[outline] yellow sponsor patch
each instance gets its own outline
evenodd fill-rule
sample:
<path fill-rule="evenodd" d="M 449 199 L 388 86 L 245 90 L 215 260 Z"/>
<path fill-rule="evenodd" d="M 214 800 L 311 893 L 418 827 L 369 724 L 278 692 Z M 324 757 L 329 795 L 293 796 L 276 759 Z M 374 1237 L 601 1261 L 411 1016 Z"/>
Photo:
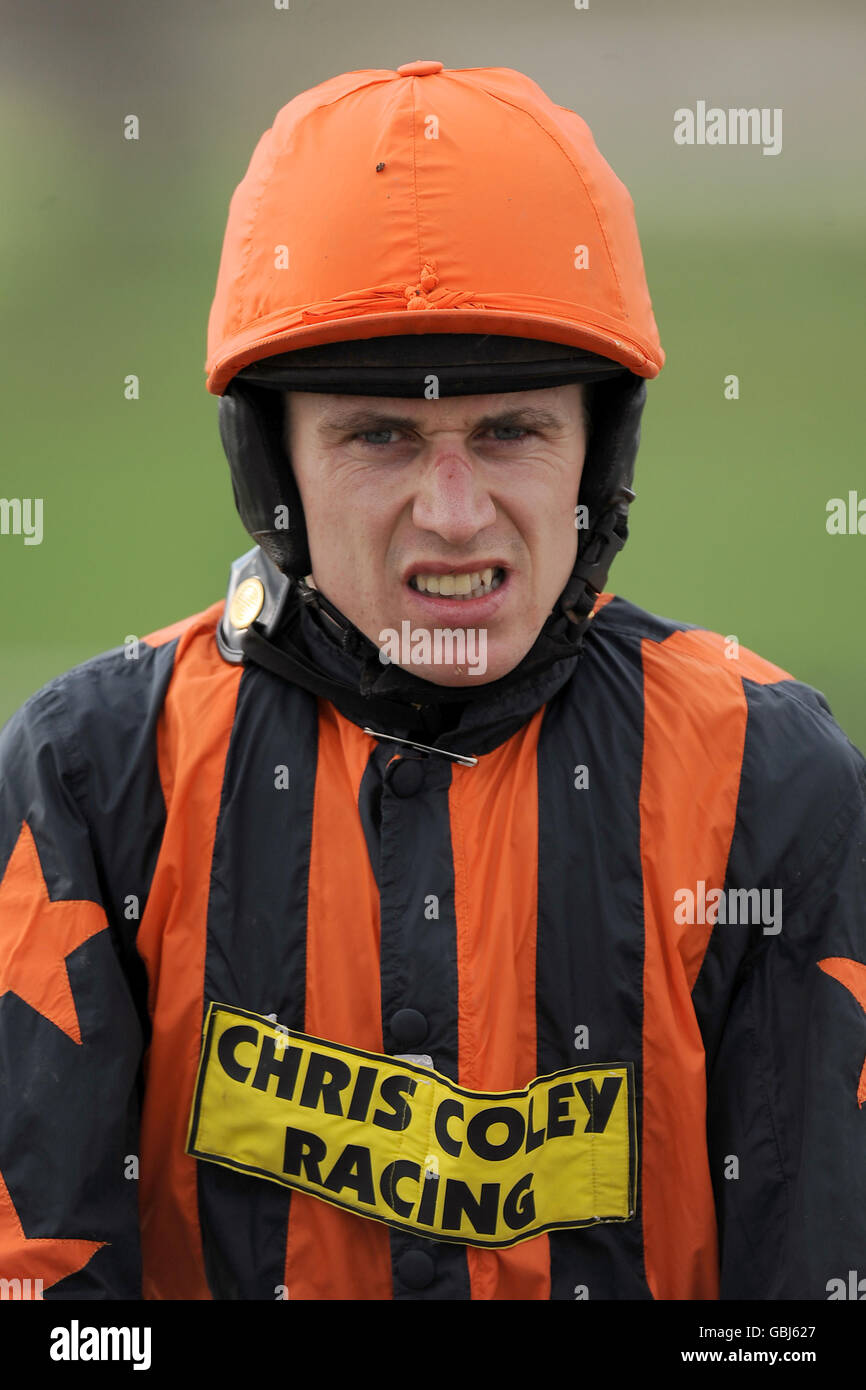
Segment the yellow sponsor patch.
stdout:
<path fill-rule="evenodd" d="M 634 1086 L 632 1065 L 580 1066 L 535 1079 L 521 1091 L 484 1093 L 464 1089 L 430 1068 L 289 1031 L 254 1013 L 212 1002 L 207 1013 L 186 1151 L 193 1156 L 284 1184 L 356 1213 L 430 1238 L 484 1247 L 508 1247 L 547 1230 L 626 1220 L 634 1215 L 636 1156 Z"/>

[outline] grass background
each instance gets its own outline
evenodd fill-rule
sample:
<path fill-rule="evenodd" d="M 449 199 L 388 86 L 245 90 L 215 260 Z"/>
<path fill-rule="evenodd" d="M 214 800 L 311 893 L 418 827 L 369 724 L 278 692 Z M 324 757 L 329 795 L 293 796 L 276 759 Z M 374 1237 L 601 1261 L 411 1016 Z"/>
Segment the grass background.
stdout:
<path fill-rule="evenodd" d="M 5 195 L 0 241 L 4 356 L 0 496 L 43 497 L 45 537 L 40 547 L 0 535 L 0 723 L 47 678 L 90 656 L 203 608 L 223 595 L 230 561 L 251 545 L 236 515 L 216 426 L 217 402 L 204 390 L 204 341 L 228 203 L 260 133 L 290 96 L 340 71 L 435 57 L 450 67 L 513 66 L 531 75 L 556 101 L 581 113 L 635 201 L 649 284 L 668 363 L 649 389 L 629 543 L 612 570 L 609 587 L 653 611 L 729 634 L 823 691 L 850 738 L 866 747 L 862 613 L 866 536 L 828 536 L 825 526 L 827 500 L 866 487 L 860 426 L 866 187 L 862 166 L 864 14 L 856 4 L 595 3 L 581 13 L 565 2 L 437 4 L 433 26 L 428 4 L 292 1 L 290 9 L 202 0 L 179 3 L 9 3 L 1 5 L 0 176 Z M 672 112 L 699 99 L 718 105 L 783 108 L 783 150 L 774 158 L 753 147 L 676 147 Z M 133 111 L 141 118 L 141 140 L 122 140 L 123 117 Z M 134 371 L 141 379 L 141 400 L 124 400 L 123 378 Z M 740 377 L 740 400 L 725 401 L 722 385 L 729 372 Z"/>

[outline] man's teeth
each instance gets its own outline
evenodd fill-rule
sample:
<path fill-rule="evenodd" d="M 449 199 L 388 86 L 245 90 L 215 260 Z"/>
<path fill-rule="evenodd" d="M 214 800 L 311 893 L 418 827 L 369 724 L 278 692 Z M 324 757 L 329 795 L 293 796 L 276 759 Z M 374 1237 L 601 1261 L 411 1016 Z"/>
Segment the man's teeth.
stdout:
<path fill-rule="evenodd" d="M 500 568 L 489 567 L 479 572 L 432 575 L 415 574 L 410 581 L 411 586 L 422 592 L 458 598 L 476 598 L 484 596 L 500 585 L 504 577 L 504 571 Z"/>

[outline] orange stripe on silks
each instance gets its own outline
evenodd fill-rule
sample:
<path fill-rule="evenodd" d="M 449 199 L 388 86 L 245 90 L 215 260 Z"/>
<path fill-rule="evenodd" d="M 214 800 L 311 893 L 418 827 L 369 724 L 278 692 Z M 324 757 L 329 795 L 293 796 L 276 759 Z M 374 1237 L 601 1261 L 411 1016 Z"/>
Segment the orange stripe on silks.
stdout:
<path fill-rule="evenodd" d="M 496 1091 L 522 1088 L 537 1075 L 536 980 L 538 833 L 537 747 L 544 707 L 517 734 L 469 768 L 454 765 L 449 796 L 455 883 L 459 1018 L 459 1084 L 472 1089 Z M 467 1248 L 472 1299 L 544 1300 L 550 1297 L 550 1243 L 545 1233 L 502 1251 Z"/>
<path fill-rule="evenodd" d="M 591 611 L 592 618 L 616 596 L 612 593 L 603 592 L 599 594 Z"/>
<path fill-rule="evenodd" d="M 783 671 L 742 648 L 738 659 L 726 659 L 723 637 L 697 630 L 675 633 L 662 644 L 642 641 L 645 710 L 640 812 L 645 924 L 642 1203 L 646 1277 L 656 1299 L 718 1298 L 717 1228 L 706 1146 L 706 1056 L 690 997 L 713 929 L 712 924 L 676 924 L 674 892 L 688 887 L 694 894 L 701 879 L 709 890 L 723 887 L 735 822 L 748 709 L 741 677 L 769 682 L 786 677 Z"/>
<path fill-rule="evenodd" d="M 152 885 L 138 935 L 138 948 L 147 968 L 153 1037 L 145 1060 L 147 1086 L 142 1117 L 139 1196 L 143 1268 L 142 1291 L 145 1299 L 209 1299 L 198 1214 L 196 1160 L 184 1153 L 188 1120 L 200 1051 L 209 882 L 224 771 L 243 668 L 223 662 L 214 641 L 215 620 L 223 605 L 214 605 L 207 620 L 188 628 L 178 642 L 173 676 L 159 720 L 157 736 L 159 772 L 167 809 L 166 825 Z"/>
<path fill-rule="evenodd" d="M 383 1049 L 381 1010 L 379 897 L 358 807 L 359 787 L 375 741 L 338 713 L 331 704 L 319 700 L 318 744 L 308 896 L 305 1031 L 325 1039 L 381 1053 Z M 292 1300 L 391 1300 L 392 1294 L 390 1239 L 387 1225 L 342 1210 L 297 1190 L 291 1196 L 284 1280 Z"/>
<path fill-rule="evenodd" d="M 779 681 L 796 679 L 790 673 L 763 658 L 749 649 L 738 644 L 731 649 L 728 638 L 717 633 L 700 629 L 686 631 L 676 631 L 661 644 L 666 652 L 680 652 L 685 655 L 725 669 L 734 674 L 761 684 L 771 684 Z"/>
<path fill-rule="evenodd" d="M 225 606 L 225 600 L 219 600 L 202 612 L 177 621 L 170 625 L 144 636 L 140 640 L 154 647 L 165 644 L 175 638 L 180 636 L 192 626 L 202 624 L 215 626 L 221 616 Z"/>

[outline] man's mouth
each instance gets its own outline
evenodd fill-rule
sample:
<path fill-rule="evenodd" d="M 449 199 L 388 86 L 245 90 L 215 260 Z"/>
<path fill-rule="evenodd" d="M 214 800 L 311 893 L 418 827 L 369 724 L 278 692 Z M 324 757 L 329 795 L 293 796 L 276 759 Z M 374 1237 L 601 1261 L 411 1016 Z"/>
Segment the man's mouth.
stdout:
<path fill-rule="evenodd" d="M 503 567 L 495 566 L 476 571 L 440 573 L 433 574 L 421 572 L 412 574 L 408 580 L 409 586 L 419 592 L 457 599 L 475 599 L 483 597 L 490 593 L 502 583 L 505 577 L 505 571 Z"/>

